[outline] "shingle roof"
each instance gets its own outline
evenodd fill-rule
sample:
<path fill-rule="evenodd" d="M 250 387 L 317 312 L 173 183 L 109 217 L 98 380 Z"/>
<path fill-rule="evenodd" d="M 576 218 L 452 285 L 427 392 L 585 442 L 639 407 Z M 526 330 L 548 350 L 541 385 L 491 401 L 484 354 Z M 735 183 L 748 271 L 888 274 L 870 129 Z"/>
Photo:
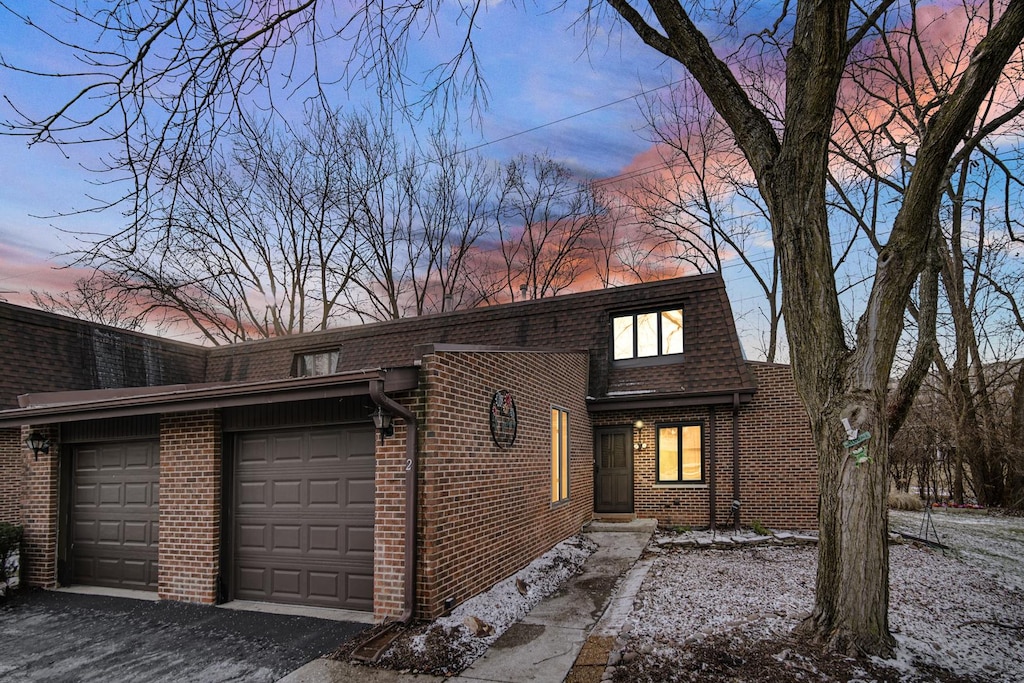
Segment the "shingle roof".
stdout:
<path fill-rule="evenodd" d="M 208 350 L 207 382 L 242 382 L 282 378 L 292 375 L 295 354 L 314 350 L 341 349 L 340 371 L 411 365 L 417 360 L 415 346 L 426 344 L 461 344 L 495 347 L 586 349 L 591 352 L 590 395 L 599 397 L 643 387 L 645 391 L 696 393 L 729 392 L 757 387 L 755 379 L 744 362 L 723 280 L 718 274 L 708 274 L 542 299 L 335 329 L 312 333 L 243 343 Z M 684 353 L 680 363 L 652 368 L 612 368 L 608 358 L 611 313 L 662 309 L 681 305 L 684 312 Z"/>

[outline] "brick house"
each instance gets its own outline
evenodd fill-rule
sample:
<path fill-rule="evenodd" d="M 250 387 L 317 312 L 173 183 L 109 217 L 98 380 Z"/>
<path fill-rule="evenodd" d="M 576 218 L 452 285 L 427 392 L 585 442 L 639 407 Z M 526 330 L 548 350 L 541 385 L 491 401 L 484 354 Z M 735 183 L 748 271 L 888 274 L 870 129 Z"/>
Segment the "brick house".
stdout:
<path fill-rule="evenodd" d="M 596 517 L 655 518 L 663 525 L 721 526 L 731 523 L 736 500 L 741 523 L 801 529 L 816 525 L 816 461 L 807 421 L 787 366 L 744 361 L 721 276 L 699 276 L 210 348 L 194 347 L 0 303 L 0 518 L 25 524 L 25 581 L 36 586 L 87 584 L 157 591 L 161 598 L 204 603 L 255 600 L 371 611 L 376 618 L 434 617 L 510 575 Z M 49 451 L 33 454 L 24 443 L 35 432 L 49 440 Z M 377 429 L 372 414 L 392 417 L 391 429 Z"/>

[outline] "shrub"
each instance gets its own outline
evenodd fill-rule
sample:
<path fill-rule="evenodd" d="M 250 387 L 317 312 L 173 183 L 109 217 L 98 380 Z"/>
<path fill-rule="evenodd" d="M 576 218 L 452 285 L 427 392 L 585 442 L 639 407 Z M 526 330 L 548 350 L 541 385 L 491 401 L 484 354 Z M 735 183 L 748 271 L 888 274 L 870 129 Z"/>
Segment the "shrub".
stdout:
<path fill-rule="evenodd" d="M 0 521 L 0 581 L 4 588 L 4 595 L 7 592 L 9 576 L 8 571 L 8 566 L 11 558 L 19 551 L 20 545 L 23 535 L 23 527 Z M 20 556 L 19 558 L 19 568 L 20 566 Z"/>
<path fill-rule="evenodd" d="M 924 509 L 924 504 L 920 497 L 915 494 L 900 492 L 890 492 L 888 498 L 888 505 L 890 509 L 913 511 L 920 511 Z"/>

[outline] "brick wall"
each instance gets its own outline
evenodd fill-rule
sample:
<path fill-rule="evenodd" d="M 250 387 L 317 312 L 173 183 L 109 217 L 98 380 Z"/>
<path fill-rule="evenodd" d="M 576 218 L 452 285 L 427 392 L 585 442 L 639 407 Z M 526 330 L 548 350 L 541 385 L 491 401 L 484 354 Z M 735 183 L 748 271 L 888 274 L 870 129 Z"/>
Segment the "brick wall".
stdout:
<path fill-rule="evenodd" d="M 589 357 L 582 353 L 479 352 L 436 351 L 423 357 L 425 416 L 421 456 L 421 549 L 418 602 L 423 617 L 433 617 L 444 611 L 444 602 L 451 597 L 457 605 L 515 572 L 576 531 L 591 517 L 593 506 L 593 454 L 592 429 L 585 402 Z M 569 410 L 570 449 L 569 460 L 569 500 L 560 504 L 551 504 L 551 408 L 555 406 Z M 518 428 L 514 444 L 505 450 L 494 443 L 490 431 L 489 410 L 492 397 L 498 389 L 511 390 L 517 406 Z"/>
<path fill-rule="evenodd" d="M 705 463 L 708 468 L 713 430 L 715 436 L 716 522 L 720 528 L 729 521 L 731 503 L 737 496 L 741 502 L 741 524 L 748 526 L 756 521 L 768 527 L 794 529 L 816 528 L 817 522 L 817 462 L 806 413 L 796 392 L 789 366 L 749 363 L 760 385 L 752 401 L 739 409 L 739 453 L 740 485 L 739 496 L 733 489 L 733 413 L 732 406 L 704 407 L 599 413 L 594 415 L 594 426 L 628 426 L 641 419 L 645 427 L 634 436 L 636 442 L 647 447 L 634 451 L 634 509 L 639 518 L 655 518 L 663 525 L 684 525 L 705 527 L 710 524 L 710 486 L 706 484 L 680 487 L 657 485 L 656 480 L 656 424 L 667 422 L 696 422 L 703 425 Z"/>
<path fill-rule="evenodd" d="M 386 439 L 383 445 L 378 444 L 376 451 L 375 483 L 374 574 L 374 614 L 376 619 L 382 620 L 388 617 L 398 617 L 403 613 L 404 597 L 404 578 L 405 556 L 404 552 L 405 496 L 406 426 L 403 420 L 397 417 L 394 421 L 394 435 Z M 423 442 L 422 417 L 422 392 L 391 396 L 415 413 L 421 426 L 419 442 Z"/>
<path fill-rule="evenodd" d="M 218 577 L 220 569 L 220 521 L 222 464 L 220 418 L 218 411 L 197 411 L 162 416 L 160 424 L 159 565 L 159 596 L 164 599 L 212 604 L 216 602 Z"/>
<path fill-rule="evenodd" d="M 20 428 L 0 429 L 0 522 L 5 522 L 13 524 L 21 524 L 22 515 L 21 506 L 23 463 L 21 432 Z"/>
<path fill-rule="evenodd" d="M 58 442 L 59 433 L 57 426 L 26 426 L 21 429 L 19 441 L 23 444 L 33 431 L 37 431 L 52 442 L 49 454 L 39 453 L 38 460 L 26 446 L 21 449 L 24 475 L 21 502 L 21 511 L 24 528 L 21 559 L 22 565 L 22 577 L 27 585 L 54 589 L 57 585 L 56 570 L 57 555 L 59 471 L 60 448 Z"/>

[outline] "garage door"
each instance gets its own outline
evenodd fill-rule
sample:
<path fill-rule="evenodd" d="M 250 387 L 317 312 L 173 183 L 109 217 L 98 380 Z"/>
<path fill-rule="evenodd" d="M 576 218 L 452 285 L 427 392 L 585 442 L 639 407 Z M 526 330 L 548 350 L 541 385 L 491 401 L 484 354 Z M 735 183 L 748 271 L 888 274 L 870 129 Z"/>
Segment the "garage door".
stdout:
<path fill-rule="evenodd" d="M 360 610 L 373 610 L 374 429 L 360 427 L 243 434 L 236 437 L 234 488 L 235 513 L 234 592 L 237 599 L 278 602 Z"/>
<path fill-rule="evenodd" d="M 103 444 L 76 447 L 73 456 L 71 507 L 71 570 L 73 583 L 157 591 L 159 445 L 157 441 L 140 442 Z"/>

